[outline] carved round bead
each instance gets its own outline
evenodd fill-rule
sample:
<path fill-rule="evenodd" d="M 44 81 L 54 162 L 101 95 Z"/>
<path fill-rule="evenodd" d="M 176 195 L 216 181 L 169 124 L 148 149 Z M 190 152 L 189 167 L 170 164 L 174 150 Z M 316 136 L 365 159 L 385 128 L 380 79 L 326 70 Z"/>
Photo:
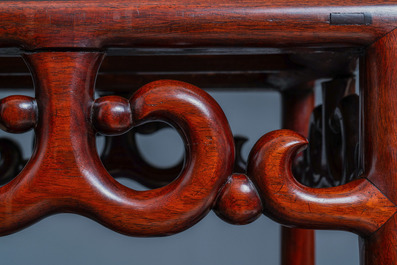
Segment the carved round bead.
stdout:
<path fill-rule="evenodd" d="M 0 128 L 7 132 L 16 133 L 22 133 L 27 131 L 35 127 L 37 119 L 37 105 L 35 99 L 27 96 L 17 95 L 5 97 L 0 102 Z"/>
<path fill-rule="evenodd" d="M 92 117 L 93 124 L 98 131 L 99 132 L 105 135 L 118 135 L 122 134 L 131 129 L 132 125 L 132 115 L 130 105 L 128 100 L 124 98 L 117 96 L 107 96 L 97 99 L 94 103 Z"/>
<path fill-rule="evenodd" d="M 253 184 L 245 174 L 233 174 L 228 180 L 218 197 L 214 210 L 219 217 L 228 223 L 241 225 L 250 223 L 257 219 L 262 214 L 262 206 L 260 198 Z"/>

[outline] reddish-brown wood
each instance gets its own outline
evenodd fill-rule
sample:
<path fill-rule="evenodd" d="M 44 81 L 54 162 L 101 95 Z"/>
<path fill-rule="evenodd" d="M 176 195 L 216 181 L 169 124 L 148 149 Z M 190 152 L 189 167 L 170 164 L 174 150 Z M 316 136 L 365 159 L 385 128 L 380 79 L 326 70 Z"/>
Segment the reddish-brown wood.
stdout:
<path fill-rule="evenodd" d="M 311 113 L 314 107 L 314 95 L 313 90 L 314 86 L 314 82 L 310 82 L 297 89 L 285 91 L 282 95 L 282 128 L 293 130 L 307 137 Z M 315 246 L 314 241 L 315 235 L 313 230 L 293 228 L 282 226 L 281 229 L 281 265 L 314 265 L 315 261 Z M 294 176 L 300 181 L 301 176 Z M 295 160 L 295 166 L 299 161 Z"/>
<path fill-rule="evenodd" d="M 304 186 L 296 181 L 291 172 L 291 164 L 295 153 L 303 148 L 307 143 L 306 139 L 293 131 L 285 130 L 278 130 L 267 134 L 258 141 L 251 151 L 248 163 L 248 175 L 254 179 L 260 195 L 264 204 L 264 210 L 265 214 L 284 225 L 316 229 L 336 229 L 352 231 L 366 237 L 378 229 L 396 212 L 396 206 L 366 179 L 360 179 L 338 187 L 317 189 Z"/>
<path fill-rule="evenodd" d="M 395 175 L 397 171 L 397 163 L 394 161 L 397 156 L 397 123 L 395 118 L 397 113 L 397 105 L 395 104 L 397 97 L 397 91 L 393 88 L 397 83 L 397 68 L 393 66 L 397 56 L 396 52 L 397 46 L 397 32 L 394 31 L 378 41 L 367 50 L 365 58 L 365 66 L 361 69 L 364 76 L 365 84 L 363 90 L 363 111 L 364 163 L 365 175 L 389 198 L 395 203 L 397 203 L 397 179 Z"/>
<path fill-rule="evenodd" d="M 219 217 L 228 223 L 241 225 L 250 223 L 257 219 L 262 214 L 262 204 L 255 188 L 251 181 L 243 174 L 233 174 L 222 189 L 217 200 L 214 210 Z"/>
<path fill-rule="evenodd" d="M 310 117 L 314 107 L 314 95 L 313 90 L 314 86 L 314 82 L 310 82 L 300 87 L 286 91 L 282 93 L 282 128 L 287 129 L 293 130 L 297 132 L 302 135 L 307 136 L 310 122 Z"/>
<path fill-rule="evenodd" d="M 10 96 L 5 98 L 0 101 L 0 128 L 8 132 L 17 133 L 22 133 L 27 131 L 35 127 L 37 118 L 37 108 L 36 103 L 34 99 L 26 96 Z"/>
<path fill-rule="evenodd" d="M 128 101 L 124 98 L 117 96 L 106 96 L 95 100 L 92 111 L 92 122 L 99 133 L 106 135 L 117 135 L 122 134 L 132 128 L 132 118 L 131 107 Z"/>
<path fill-rule="evenodd" d="M 39 117 L 36 129 L 37 143 L 33 156 L 22 172 L 12 181 L 0 188 L 0 198 L 3 202 L 0 208 L 0 233 L 4 235 L 20 229 L 49 214 L 60 212 L 72 212 L 79 213 L 96 220 L 110 228 L 125 234 L 141 236 L 168 235 L 184 230 L 199 221 L 211 208 L 216 198 L 218 191 L 231 173 L 234 156 L 234 148 L 232 135 L 223 112 L 213 99 L 203 91 L 189 84 L 173 81 L 161 81 L 149 84 L 138 91 L 130 100 L 134 126 L 153 120 L 164 120 L 173 124 L 179 129 L 186 143 L 186 165 L 179 178 L 165 187 L 147 191 L 135 191 L 120 184 L 111 177 L 104 168 L 96 152 L 94 132 L 90 120 L 93 103 L 93 86 L 95 78 L 103 54 L 92 52 L 43 52 L 29 54 L 25 57 L 33 73 L 36 86 L 36 95 Z"/>
<path fill-rule="evenodd" d="M 391 264 L 396 264 L 397 240 L 395 233 L 397 230 L 397 216 L 395 213 L 380 229 L 371 235 L 364 239 L 360 237 L 360 264 L 365 265 Z"/>
<path fill-rule="evenodd" d="M 368 178 L 377 188 L 395 204 L 397 203 L 397 176 L 396 178 L 397 166 L 396 160 L 397 154 L 397 135 L 396 137 L 397 124 L 396 120 L 397 110 L 396 102 L 397 96 L 397 92 L 395 88 L 397 83 L 397 69 L 394 64 L 397 58 L 397 32 L 393 31 L 375 43 L 367 49 L 364 62 L 361 69 L 364 85 L 362 90 L 363 98 L 362 103 L 363 107 L 362 111 L 363 133 L 364 176 Z M 366 265 L 381 264 L 397 264 L 397 252 L 396 241 L 397 235 L 396 224 L 396 217 L 394 216 L 378 231 L 369 237 L 360 239 L 362 240 L 363 255 L 361 255 L 361 263 Z"/>
<path fill-rule="evenodd" d="M 316 45 L 332 46 L 339 45 L 368 45 L 396 27 L 396 1 L 359 1 L 355 0 L 335 1 L 301 1 L 282 0 L 275 2 L 266 2 L 258 0 L 231 1 L 187 0 L 182 4 L 177 0 L 145 1 L 135 2 L 120 0 L 111 0 L 105 2 L 98 0 L 88 1 L 7 1 L 0 3 L 0 46 L 21 46 L 26 49 L 49 48 L 102 48 L 112 46 L 153 46 L 158 47 L 227 46 L 231 47 L 242 46 L 262 47 Z M 357 14 L 361 23 L 348 18 Z M 341 19 L 334 19 L 339 14 L 346 15 Z"/>
<path fill-rule="evenodd" d="M 357 49 L 351 49 L 321 50 L 314 53 L 309 49 L 282 50 L 248 49 L 239 48 L 233 49 L 218 48 L 200 49 L 138 49 L 131 51 L 127 49 L 122 49 L 115 55 L 108 50 L 100 69 L 95 86 L 96 90 L 106 95 L 112 93 L 130 95 L 142 86 L 150 82 L 162 79 L 170 79 L 188 82 L 196 85 L 203 89 L 214 89 L 221 90 L 240 89 L 281 90 L 294 89 L 314 79 L 329 78 L 336 76 L 348 76 L 351 72 L 353 63 L 358 55 Z M 13 57 L 0 57 L 0 84 L 0 89 L 33 89 L 30 73 L 22 60 L 17 54 L 7 55 Z"/>
<path fill-rule="evenodd" d="M 282 244 L 281 251 L 281 265 L 295 265 L 302 264 L 311 265 L 315 264 L 315 236 L 313 230 L 296 228 L 291 228 L 282 226 L 281 235 Z"/>
<path fill-rule="evenodd" d="M 22 153 L 20 146 L 15 142 L 7 138 L 0 138 L 0 153 L 1 157 L 0 162 L 0 185 L 3 185 L 13 179 L 21 170 L 26 163 L 27 162 L 23 160 Z"/>
<path fill-rule="evenodd" d="M 152 188 L 156 188 L 164 186 L 168 184 L 178 177 L 183 167 L 184 161 L 183 159 L 169 168 L 157 167 L 144 159 L 138 147 L 136 139 L 136 133 L 149 134 L 166 127 L 169 127 L 169 125 L 159 122 L 154 123 L 147 123 L 135 128 L 127 133 L 118 136 L 106 137 L 105 140 L 105 146 L 102 154 L 101 155 L 101 160 L 108 172 L 114 177 L 128 178 L 134 180 L 147 187 Z M 233 171 L 235 173 L 246 173 L 246 162 L 241 155 L 241 150 L 242 146 L 247 140 L 246 138 L 239 136 L 234 136 L 235 148 L 235 161 Z"/>
<path fill-rule="evenodd" d="M 305 228 L 344 229 L 358 233 L 361 237 L 361 263 L 368 265 L 397 263 L 396 236 L 396 134 L 396 59 L 397 0 L 374 1 L 342 0 L 333 1 L 281 0 L 275 3 L 258 0 L 227 1 L 219 0 L 186 1 L 166 0 L 153 1 L 99 0 L 77 1 L 6 1 L 0 3 L 0 48 L 17 47 L 23 52 L 34 77 L 36 97 L 14 96 L 0 101 L 0 125 L 3 130 L 18 133 L 35 128 L 37 143 L 31 160 L 17 177 L 0 188 L 0 234 L 4 235 L 22 228 L 47 215 L 60 212 L 73 212 L 87 216 L 121 233 L 140 236 L 168 235 L 184 230 L 197 222 L 216 204 L 218 214 L 231 223 L 246 223 L 258 216 L 260 202 L 252 185 L 246 194 L 240 191 L 250 180 L 242 175 L 232 175 L 234 148 L 231 132 L 223 112 L 213 99 L 197 87 L 177 81 L 160 81 L 146 85 L 128 101 L 119 97 L 104 97 L 94 101 L 94 84 L 103 54 L 113 48 L 145 49 L 171 48 L 179 53 L 187 52 L 189 48 L 199 49 L 260 48 L 262 53 L 277 53 L 277 56 L 266 55 L 268 59 L 255 58 L 255 73 L 248 64 L 239 68 L 232 51 L 229 57 L 212 68 L 210 63 L 203 63 L 210 57 L 195 57 L 190 68 L 183 59 L 171 64 L 172 56 L 163 58 L 170 66 L 165 70 L 152 61 L 145 65 L 136 61 L 134 67 L 104 68 L 109 74 L 98 76 L 98 88 L 107 93 L 133 91 L 147 82 L 167 77 L 193 82 L 205 88 L 260 88 L 265 87 L 284 91 L 321 77 L 346 77 L 351 71 L 349 62 L 366 48 L 365 63 L 360 69 L 365 85 L 362 95 L 362 145 L 359 153 L 363 158 L 364 174 L 362 178 L 338 187 L 321 189 L 309 188 L 298 183 L 291 173 L 292 155 L 306 143 L 305 139 L 291 131 L 275 131 L 261 138 L 251 152 L 247 175 L 255 181 L 266 214 L 283 224 Z M 179 129 L 186 146 L 186 161 L 180 176 L 164 187 L 144 192 L 131 190 L 114 180 L 104 168 L 95 150 L 95 133 L 119 134 L 143 123 L 162 119 Z M 18 74 L 10 77 L 2 75 L 0 88 L 18 88 L 31 86 L 30 75 L 11 66 Z M 290 120 L 299 132 L 306 121 L 306 114 L 300 125 Z M 335 55 L 336 47 L 353 49 Z M 352 112 L 346 108 L 340 111 Z"/>

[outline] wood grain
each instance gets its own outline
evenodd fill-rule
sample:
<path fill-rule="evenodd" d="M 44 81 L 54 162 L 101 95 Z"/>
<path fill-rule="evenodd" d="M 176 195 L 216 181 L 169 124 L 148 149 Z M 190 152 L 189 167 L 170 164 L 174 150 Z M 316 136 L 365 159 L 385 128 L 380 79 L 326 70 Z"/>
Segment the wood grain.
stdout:
<path fill-rule="evenodd" d="M 88 1 L 7 1 L 0 3 L 0 47 L 20 46 L 25 49 L 60 48 L 82 48 L 97 49 L 111 46 L 122 47 L 192 47 L 225 46 L 234 47 L 238 46 L 251 47 L 310 46 L 362 46 L 370 44 L 396 27 L 396 1 L 359 1 L 355 0 L 335 1 L 299 1 L 283 0 L 275 2 L 265 2 L 258 0 L 230 1 L 226 2 L 221 0 L 201 1 L 185 0 L 183 4 L 175 0 L 146 1 L 135 2 L 120 0 L 101 1 L 97 0 Z M 370 24 L 348 24 L 332 25 L 331 14 L 360 14 L 370 17 Z"/>
<path fill-rule="evenodd" d="M 306 187 L 296 181 L 291 172 L 291 164 L 294 155 L 307 144 L 306 139 L 293 131 L 285 130 L 277 130 L 264 135 L 255 145 L 251 151 L 248 163 L 248 176 L 253 178 L 263 202 L 265 214 L 281 224 L 303 228 L 320 229 L 335 229 L 351 231 L 367 237 L 378 229 L 396 212 L 396 206 L 366 179 L 361 179 L 336 187 L 319 189 Z"/>
<path fill-rule="evenodd" d="M 36 102 L 33 98 L 26 96 L 14 95 L 16 96 L 9 96 L 0 100 L 0 128 L 5 131 L 13 133 L 22 133 L 34 128 L 36 126 L 37 118 L 37 107 Z"/>
<path fill-rule="evenodd" d="M 397 181 L 396 173 L 397 141 L 396 133 L 397 125 L 396 119 L 397 110 L 396 106 L 397 94 L 395 89 L 397 82 L 397 70 L 395 66 L 397 42 L 397 31 L 393 32 L 379 40 L 367 49 L 361 70 L 362 79 L 364 85 L 361 91 L 363 95 L 362 103 L 363 107 L 363 150 L 364 176 L 368 178 L 377 188 L 395 204 L 397 203 L 397 193 L 396 195 Z M 397 264 L 396 231 L 396 217 L 394 216 L 378 231 L 369 237 L 362 238 L 362 248 L 361 263 L 366 265 L 383 264 Z"/>
<path fill-rule="evenodd" d="M 253 222 L 263 208 L 266 215 L 285 225 L 304 228 L 349 230 L 361 235 L 361 262 L 366 265 L 397 264 L 396 237 L 396 178 L 397 162 L 396 83 L 397 1 L 365 0 L 309 1 L 305 0 L 268 2 L 257 0 L 225 1 L 221 0 L 181 1 L 174 0 L 144 1 L 111 0 L 107 1 L 90 0 L 86 1 L 0 1 L 0 48 L 17 47 L 23 54 L 34 78 L 35 98 L 14 95 L 0 101 L 0 128 L 8 132 L 19 133 L 35 129 L 36 143 L 32 157 L 20 174 L 0 188 L 0 235 L 5 235 L 21 229 L 50 214 L 69 212 L 85 215 L 120 233 L 137 236 L 158 236 L 174 234 L 194 225 L 213 208 L 224 220 L 236 224 Z M 363 174 L 360 179 L 337 187 L 320 189 L 306 187 L 296 181 L 291 172 L 292 158 L 307 142 L 301 135 L 285 130 L 271 132 L 260 139 L 250 153 L 247 175 L 232 173 L 235 156 L 233 138 L 227 121 L 220 107 L 210 96 L 195 86 L 178 81 L 151 81 L 170 77 L 195 83 L 205 88 L 267 88 L 285 91 L 319 78 L 344 77 L 351 72 L 351 61 L 365 51 L 360 74 L 362 81 L 360 145 L 358 152 L 363 159 Z M 160 188 L 147 191 L 135 191 L 118 183 L 103 166 L 96 151 L 95 134 L 118 135 L 142 124 L 161 120 L 176 127 L 184 141 L 186 150 L 185 164 L 178 178 Z M 173 56 L 162 57 L 162 64 L 142 58 L 132 66 L 104 67 L 106 74 L 97 75 L 105 52 L 115 48 L 176 49 L 180 52 L 203 48 L 236 49 L 261 48 L 277 55 L 235 57 L 232 53 L 213 64 L 214 58 L 208 55 L 185 57 L 172 63 Z M 30 74 L 11 64 L 0 68 L 1 88 L 31 88 Z M 129 100 L 115 96 L 102 97 L 94 101 L 94 88 L 98 75 L 98 90 L 109 93 L 117 91 L 132 92 L 144 84 Z M 293 110 L 290 117 L 291 128 L 301 131 L 307 120 L 307 105 L 301 105 L 304 115 Z M 292 232 L 297 245 L 308 232 L 301 230 L 283 230 Z M 14 170 L 4 175 L 8 180 L 17 172 L 16 165 L 6 161 L 4 165 Z M 18 161 L 18 149 L 5 145 L 11 153 L 1 152 Z M 138 169 L 161 179 L 165 176 L 142 166 Z M 252 65 L 233 62 L 250 58 L 254 61 Z M 311 251 L 295 254 L 296 262 Z M 15 75 L 7 76 L 7 69 L 13 69 Z M 346 48 L 352 48 L 341 53 L 335 51 Z M 119 146 L 128 138 L 120 138 Z M 161 65 L 170 65 L 164 71 Z M 310 242 L 305 250 L 311 249 Z"/>
<path fill-rule="evenodd" d="M 381 228 L 370 236 L 365 238 L 360 237 L 360 264 L 365 265 L 392 264 L 396 264 L 397 260 L 396 258 L 397 252 L 397 239 L 395 235 L 395 231 L 397 231 L 397 216 L 395 213 Z"/>
<path fill-rule="evenodd" d="M 125 234 L 139 236 L 157 236 L 177 233 L 195 224 L 211 209 L 219 190 L 230 175 L 233 167 L 234 151 L 233 138 L 225 116 L 215 101 L 206 93 L 192 85 L 175 81 L 161 81 L 148 84 L 137 92 L 130 100 L 132 116 L 132 122 L 134 126 L 153 120 L 165 120 L 178 128 L 186 144 L 186 160 L 185 167 L 178 179 L 163 188 L 145 191 L 136 191 L 119 184 L 104 168 L 97 154 L 95 144 L 95 132 L 90 119 L 94 102 L 93 96 L 95 79 L 102 57 L 102 53 L 90 52 L 42 52 L 27 54 L 25 57 L 34 75 L 38 112 L 39 116 L 36 131 L 37 145 L 32 157 L 22 172 L 12 181 L 0 188 L 0 198 L 3 202 L 0 207 L 0 234 L 4 235 L 18 230 L 50 214 L 65 212 L 79 213 L 93 219 L 114 230 Z"/>
<path fill-rule="evenodd" d="M 313 230 L 296 228 L 291 228 L 282 226 L 281 235 L 282 244 L 281 249 L 281 264 L 284 265 L 315 265 L 315 234 Z"/>
<path fill-rule="evenodd" d="M 132 128 L 132 118 L 131 107 L 127 99 L 119 96 L 107 96 L 96 99 L 93 105 L 91 119 L 93 124 L 97 131 L 104 135 L 118 135 L 122 134 L 126 132 Z"/>

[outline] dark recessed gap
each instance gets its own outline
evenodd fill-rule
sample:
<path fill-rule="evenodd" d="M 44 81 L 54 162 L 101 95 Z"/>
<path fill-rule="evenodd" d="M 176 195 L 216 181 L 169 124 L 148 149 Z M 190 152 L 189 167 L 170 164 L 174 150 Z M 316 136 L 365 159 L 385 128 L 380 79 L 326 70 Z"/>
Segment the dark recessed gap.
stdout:
<path fill-rule="evenodd" d="M 3 186 L 13 180 L 21 171 L 31 157 L 34 146 L 34 134 L 33 130 L 20 134 L 13 134 L 0 130 L 0 186 Z M 15 55 L 10 56 L 0 56 L 0 99 L 4 98 L 11 95 L 24 95 L 34 97 L 34 91 L 33 87 L 32 76 L 27 66 L 21 56 Z"/>

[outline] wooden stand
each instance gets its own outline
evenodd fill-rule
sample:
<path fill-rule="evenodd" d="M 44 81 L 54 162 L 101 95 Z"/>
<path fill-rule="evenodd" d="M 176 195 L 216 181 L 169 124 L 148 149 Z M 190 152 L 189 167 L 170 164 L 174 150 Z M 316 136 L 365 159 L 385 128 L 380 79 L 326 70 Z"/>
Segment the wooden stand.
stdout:
<path fill-rule="evenodd" d="M 224 220 L 233 224 L 248 224 L 263 214 L 290 228 L 283 228 L 283 265 L 314 264 L 313 231 L 300 229 L 339 229 L 354 232 L 360 236 L 361 264 L 366 265 L 397 265 L 397 191 L 397 66 L 397 1 L 281 1 L 273 2 L 258 0 L 230 1 L 219 0 L 207 1 L 159 1 L 89 0 L 83 1 L 0 1 L 0 88 L 32 88 L 31 74 L 34 82 L 35 98 L 15 95 L 0 100 L 0 128 L 13 134 L 35 129 L 36 143 L 32 157 L 23 169 L 19 148 L 8 142 L 0 142 L 1 157 L 8 156 L 1 165 L 0 184 L 0 236 L 13 233 L 53 213 L 70 212 L 87 216 L 118 232 L 133 236 L 160 236 L 178 233 L 196 224 L 212 209 Z M 313 107 L 313 96 L 309 93 L 295 93 L 319 79 L 343 80 L 329 83 L 330 88 L 350 79 L 356 60 L 363 56 L 360 67 L 361 96 L 360 144 L 337 149 L 349 154 L 349 172 L 360 173 L 342 177 L 333 183 L 340 186 L 325 188 L 308 187 L 298 182 L 291 171 L 295 155 L 305 147 L 310 113 Z M 103 165 L 96 150 L 95 135 L 119 136 L 142 124 L 158 121 L 166 122 L 177 129 L 184 141 L 186 153 L 184 164 L 163 174 L 146 166 L 127 168 L 133 177 L 156 189 L 137 191 L 123 186 L 112 177 Z M 251 150 L 245 175 L 242 165 L 235 163 L 235 146 L 228 122 L 221 108 L 203 89 L 270 89 L 283 92 L 284 128 L 293 129 L 273 131 L 263 136 Z M 106 150 L 102 157 L 113 173 L 117 168 L 117 160 L 110 159 L 113 150 Z M 359 117 L 354 117 L 351 127 L 327 123 L 327 129 L 353 129 Z M 349 112 L 358 101 L 346 101 L 339 112 Z M 17 56 L 23 56 L 31 72 L 26 71 Z M 169 173 L 181 169 L 179 177 L 172 181 Z M 127 138 L 121 138 L 122 142 L 109 141 L 109 146 L 122 145 Z M 104 96 L 94 99 L 95 87 Z M 355 152 L 362 167 L 353 168 L 356 161 Z M 121 96 L 134 93 L 129 99 Z M 356 144 L 355 137 L 350 142 Z"/>

